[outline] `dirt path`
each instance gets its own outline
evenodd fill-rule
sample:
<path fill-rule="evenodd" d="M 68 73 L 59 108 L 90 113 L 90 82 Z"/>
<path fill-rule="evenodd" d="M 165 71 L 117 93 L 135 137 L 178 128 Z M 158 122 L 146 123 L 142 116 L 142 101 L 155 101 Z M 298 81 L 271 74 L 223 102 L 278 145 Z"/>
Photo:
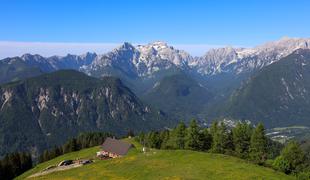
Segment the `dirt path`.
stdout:
<path fill-rule="evenodd" d="M 43 175 L 49 174 L 53 172 L 66 170 L 79 167 L 84 165 L 82 164 L 73 164 L 65 166 L 61 166 L 55 167 L 55 168 L 40 172 L 34 174 L 28 177 L 29 178 L 31 178 Z"/>

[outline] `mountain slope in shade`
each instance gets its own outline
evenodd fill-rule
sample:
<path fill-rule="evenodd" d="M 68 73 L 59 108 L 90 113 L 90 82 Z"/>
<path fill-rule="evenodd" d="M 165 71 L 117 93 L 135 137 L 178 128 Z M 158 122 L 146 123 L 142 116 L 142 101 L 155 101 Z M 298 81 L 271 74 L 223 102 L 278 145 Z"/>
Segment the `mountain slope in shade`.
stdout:
<path fill-rule="evenodd" d="M 30 77 L 36 76 L 41 74 L 44 72 L 39 68 L 30 66 L 26 63 L 20 58 L 16 57 L 17 58 L 8 59 L 10 58 L 6 59 L 0 61 L 0 84 L 18 80 L 23 79 Z"/>
<path fill-rule="evenodd" d="M 24 56 L 18 57 L 6 58 L 0 61 L 0 84 L 4 83 L 23 79 L 36 76 L 45 73 L 63 69 L 73 69 L 78 70 L 82 66 L 88 65 L 98 56 L 94 53 L 88 53 L 79 56 L 67 54 L 69 55 L 61 57 L 59 56 L 54 56 L 47 58 L 41 56 L 36 54 L 35 55 L 27 54 L 22 55 Z"/>
<path fill-rule="evenodd" d="M 222 113 L 226 116 L 229 116 L 234 118 L 249 119 L 256 122 L 260 121 L 269 126 L 309 125 L 310 125 L 310 76 L 310 50 L 304 49 L 300 49 L 286 57 L 264 68 L 250 79 L 238 90 L 231 96 L 227 106 Z"/>
<path fill-rule="evenodd" d="M 157 107 L 166 112 L 171 114 L 179 119 L 187 120 L 198 116 L 203 108 L 206 106 L 212 95 L 211 94 L 206 87 L 204 87 L 196 82 L 196 81 L 183 73 L 173 75 L 164 77 L 164 78 L 157 82 L 151 90 L 145 93 L 142 97 L 143 100 Z"/>
<path fill-rule="evenodd" d="M 139 131 L 159 128 L 169 124 L 161 113 L 146 106 L 126 87 L 116 78 L 107 77 L 101 80 L 90 77 L 82 73 L 71 70 L 63 70 L 52 73 L 43 75 L 25 80 L 0 86 L 0 147 L 0 156 L 8 152 L 30 150 L 34 153 L 38 153 L 43 149 L 64 143 L 69 137 L 76 136 L 78 133 L 86 131 L 103 131 L 115 133 L 117 135 L 123 135 L 130 130 Z"/>

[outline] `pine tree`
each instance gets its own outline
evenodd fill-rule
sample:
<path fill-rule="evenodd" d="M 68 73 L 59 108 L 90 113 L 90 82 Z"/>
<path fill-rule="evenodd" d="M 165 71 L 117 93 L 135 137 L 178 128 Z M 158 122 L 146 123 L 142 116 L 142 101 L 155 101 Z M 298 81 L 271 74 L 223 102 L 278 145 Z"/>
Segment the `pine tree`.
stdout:
<path fill-rule="evenodd" d="M 137 137 L 136 135 L 136 139 L 141 145 L 145 146 L 145 136 L 144 132 L 141 132 Z"/>
<path fill-rule="evenodd" d="M 235 128 L 232 129 L 233 137 L 234 150 L 235 150 L 237 156 L 243 158 L 247 158 L 249 153 L 250 142 L 251 138 L 251 130 L 252 132 L 250 125 L 249 125 L 246 123 L 238 123 Z"/>
<path fill-rule="evenodd" d="M 267 155 L 267 148 L 266 150 L 267 145 L 267 141 L 265 135 L 265 130 L 263 124 L 259 123 L 258 125 L 253 132 L 251 137 L 250 146 L 250 159 L 254 162 L 258 164 L 262 164 L 266 161 Z"/>
<path fill-rule="evenodd" d="M 148 146 L 152 148 L 157 148 L 158 150 L 161 146 L 161 140 L 159 134 L 159 132 L 155 132 L 153 131 L 149 133 L 148 138 Z"/>
<path fill-rule="evenodd" d="M 213 135 L 212 145 L 211 152 L 218 153 L 224 153 L 230 151 L 231 151 L 231 139 L 228 131 L 226 126 L 222 121 L 220 125 L 221 126 L 216 125 L 214 122 L 211 127 L 211 131 Z"/>
<path fill-rule="evenodd" d="M 169 149 L 169 144 L 170 132 L 167 130 L 165 130 L 161 132 L 160 135 L 160 139 L 162 140 L 160 149 Z"/>
<path fill-rule="evenodd" d="M 213 138 L 217 132 L 218 128 L 218 122 L 216 121 L 214 121 L 211 126 L 210 129 L 210 133 Z"/>
<path fill-rule="evenodd" d="M 303 164 L 305 161 L 305 155 L 304 153 L 297 142 L 296 141 L 292 141 L 288 143 L 282 151 L 280 156 L 289 163 L 291 173 L 292 172 L 296 172 L 301 169 Z"/>
<path fill-rule="evenodd" d="M 200 143 L 200 147 L 199 149 L 203 151 L 207 151 L 211 148 L 212 142 L 212 135 L 210 134 L 208 129 L 206 127 L 200 134 L 200 139 L 199 137 L 200 141 L 199 139 Z"/>
<path fill-rule="evenodd" d="M 32 162 L 31 155 L 28 153 L 22 152 L 24 153 L 19 153 L 21 165 L 21 171 L 23 172 L 31 168 L 32 168 Z"/>
<path fill-rule="evenodd" d="M 43 162 L 50 160 L 50 154 L 48 150 L 45 150 L 43 153 Z"/>
<path fill-rule="evenodd" d="M 3 159 L 1 165 L 2 163 L 3 176 L 0 176 L 4 179 L 13 179 L 15 177 L 14 174 L 12 164 L 10 160 L 9 155 L 6 155 Z"/>
<path fill-rule="evenodd" d="M 18 176 L 21 172 L 21 163 L 19 153 L 13 153 L 9 155 L 9 163 L 11 166 L 13 177 L 14 177 Z"/>
<path fill-rule="evenodd" d="M 197 124 L 196 120 L 192 120 L 190 123 L 190 124 L 187 130 L 186 139 L 186 148 L 193 150 L 199 150 L 201 146 L 199 130 L 199 128 Z"/>
<path fill-rule="evenodd" d="M 185 141 L 186 131 L 186 127 L 184 123 L 182 122 L 180 122 L 176 128 L 175 131 L 175 145 L 177 149 L 184 149 L 185 147 Z"/>
<path fill-rule="evenodd" d="M 71 142 L 71 148 L 70 146 L 71 152 L 72 152 L 76 151 L 80 149 L 79 146 L 79 144 L 78 144 L 76 139 L 74 137 Z"/>

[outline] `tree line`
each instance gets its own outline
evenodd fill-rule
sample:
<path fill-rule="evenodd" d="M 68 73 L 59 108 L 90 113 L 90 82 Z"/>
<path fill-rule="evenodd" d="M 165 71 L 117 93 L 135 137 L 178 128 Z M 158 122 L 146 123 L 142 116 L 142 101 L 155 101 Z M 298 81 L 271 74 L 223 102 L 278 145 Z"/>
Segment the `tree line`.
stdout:
<path fill-rule="evenodd" d="M 136 138 L 136 140 L 146 147 L 160 149 L 183 149 L 199 151 L 206 151 L 212 153 L 217 153 L 230 155 L 239 157 L 240 158 L 248 160 L 259 165 L 263 165 L 270 166 L 287 174 L 303 172 L 306 168 L 305 161 L 305 157 L 303 152 L 297 143 L 293 141 L 288 144 L 284 149 L 282 144 L 275 142 L 268 138 L 265 134 L 265 128 L 261 123 L 254 127 L 244 122 L 240 122 L 230 130 L 223 122 L 213 122 L 209 128 L 201 128 L 194 119 L 192 120 L 188 127 L 182 122 L 172 129 L 160 131 L 152 131 L 148 133 L 140 133 Z M 267 162 L 266 161 L 271 159 L 275 159 L 273 163 Z"/>
<path fill-rule="evenodd" d="M 75 138 L 72 138 L 67 141 L 64 145 L 60 146 L 56 146 L 52 149 L 43 151 L 43 153 L 39 156 L 38 161 L 40 163 L 47 161 L 61 155 L 71 152 L 77 151 L 82 149 L 91 147 L 96 146 L 102 144 L 107 137 L 112 137 L 112 134 L 103 132 L 93 132 L 89 133 L 82 133 Z"/>
<path fill-rule="evenodd" d="M 43 153 L 39 155 L 38 160 L 39 163 L 52 159 L 56 157 L 70 152 L 77 151 L 82 149 L 99 145 L 104 142 L 107 137 L 112 137 L 112 134 L 103 132 L 92 132 L 90 133 L 83 133 L 79 134 L 76 138 L 69 139 L 66 143 L 61 146 L 56 146 L 48 150 L 43 151 Z M 33 167 L 33 160 L 30 153 L 22 152 L 24 153 L 11 153 L 6 155 L 0 162 L 0 179 L 7 180 L 12 179 L 17 176 L 30 169 Z"/>
<path fill-rule="evenodd" d="M 29 153 L 24 152 L 20 153 L 15 152 L 15 153 L 8 154 L 1 160 L 0 161 L 0 179 L 6 180 L 7 179 L 12 179 L 17 176 L 28 170 L 32 168 L 32 161 L 31 154 Z"/>

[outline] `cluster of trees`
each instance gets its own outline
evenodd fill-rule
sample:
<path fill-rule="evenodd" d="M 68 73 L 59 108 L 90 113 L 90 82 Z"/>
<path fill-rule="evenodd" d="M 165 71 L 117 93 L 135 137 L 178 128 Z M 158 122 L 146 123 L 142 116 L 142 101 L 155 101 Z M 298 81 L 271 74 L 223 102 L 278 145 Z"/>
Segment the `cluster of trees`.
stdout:
<path fill-rule="evenodd" d="M 217 153 L 226 154 L 249 160 L 260 165 L 265 165 L 267 160 L 276 158 L 272 165 L 276 169 L 284 172 L 288 174 L 291 173 L 296 173 L 303 172 L 307 166 L 305 163 L 306 159 L 304 154 L 298 143 L 292 141 L 285 147 L 281 144 L 273 141 L 266 137 L 263 124 L 258 124 L 255 128 L 248 124 L 240 122 L 234 128 L 230 129 L 222 122 L 213 122 L 210 128 L 203 128 L 199 127 L 196 121 L 192 120 L 188 127 L 182 122 L 178 124 L 176 128 L 170 130 L 158 131 L 152 131 L 146 134 L 142 133 L 138 136 L 136 136 L 136 140 L 147 147 L 161 149 L 184 149 L 200 151 L 207 151 L 213 153 Z"/>
<path fill-rule="evenodd" d="M 305 154 L 296 141 L 290 141 L 281 152 L 281 154 L 277 157 L 273 163 L 274 168 L 287 174 L 291 174 L 292 173 L 294 174 L 303 173 L 307 171 L 310 172 L 309 166 L 310 165 L 306 163 L 306 158 Z M 310 180 L 310 174 L 309 172 L 308 177 Z"/>
<path fill-rule="evenodd" d="M 262 164 L 267 160 L 265 159 L 275 157 L 280 153 L 281 145 L 268 139 L 265 135 L 265 130 L 263 125 L 259 124 L 254 128 L 246 123 L 238 123 L 235 128 L 230 129 L 222 122 L 213 122 L 210 128 L 203 128 L 199 127 L 196 121 L 192 120 L 187 128 L 183 121 L 177 125 L 177 127 L 171 130 L 157 131 L 152 131 L 146 134 L 142 133 L 137 137 L 137 140 L 144 145 L 148 147 L 162 149 L 185 149 L 201 151 L 207 151 L 215 153 L 219 153 L 232 155 L 251 160 L 258 164 Z"/>
<path fill-rule="evenodd" d="M 12 179 L 17 176 L 21 174 L 27 170 L 32 168 L 32 161 L 31 154 L 23 152 L 24 153 L 14 153 L 8 154 L 1 160 L 0 161 L 0 179 L 4 179 L 2 180 L 8 179 Z"/>
<path fill-rule="evenodd" d="M 112 137 L 111 133 L 97 132 L 92 132 L 90 133 L 82 133 L 75 138 L 70 139 L 63 145 L 58 147 L 56 146 L 50 150 L 46 150 L 39 156 L 38 161 L 40 163 L 51 159 L 66 153 L 77 151 L 81 149 L 95 146 L 99 145 L 104 142 L 107 137 Z M 15 153 L 7 154 L 0 162 L 0 179 L 12 179 L 15 177 L 32 168 L 33 164 L 32 158 L 30 153 Z"/>
<path fill-rule="evenodd" d="M 96 146 L 102 144 L 107 137 L 111 137 L 113 136 L 109 133 L 99 132 L 93 132 L 89 133 L 82 133 L 75 138 L 70 139 L 63 145 L 58 147 L 56 146 L 50 150 L 46 150 L 40 155 L 38 160 L 40 163 L 43 162 L 47 161 L 63 154 L 80 150 L 86 148 Z"/>

